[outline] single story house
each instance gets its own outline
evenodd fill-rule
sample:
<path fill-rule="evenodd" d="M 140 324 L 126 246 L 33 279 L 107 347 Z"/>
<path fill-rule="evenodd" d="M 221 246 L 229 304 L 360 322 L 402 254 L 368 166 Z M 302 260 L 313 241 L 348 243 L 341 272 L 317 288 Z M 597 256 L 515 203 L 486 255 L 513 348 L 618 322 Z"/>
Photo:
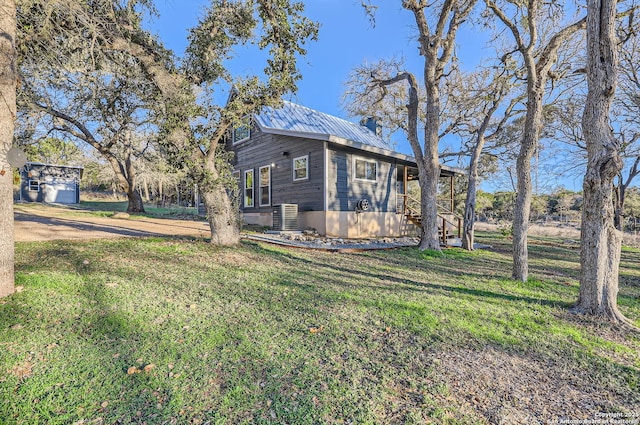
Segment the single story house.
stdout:
<path fill-rule="evenodd" d="M 70 204 L 76 204 L 80 202 L 80 181 L 83 171 L 83 167 L 77 166 L 70 166 L 27 162 L 20 170 L 20 200 L 26 202 L 36 202 Z"/>
<path fill-rule="evenodd" d="M 412 235 L 417 233 L 419 222 L 408 208 L 407 183 L 418 178 L 417 166 L 413 157 L 397 152 L 380 136 L 375 120 L 370 119 L 361 125 L 286 101 L 280 109 L 266 108 L 260 113 L 248 118 L 243 124 L 235 128 L 227 141 L 227 149 L 234 152 L 233 166 L 240 190 L 240 207 L 244 223 L 271 226 L 280 230 L 301 230 L 312 228 L 322 235 L 345 238 L 384 237 Z M 454 169 L 442 165 L 441 176 L 449 178 L 453 183 Z"/>

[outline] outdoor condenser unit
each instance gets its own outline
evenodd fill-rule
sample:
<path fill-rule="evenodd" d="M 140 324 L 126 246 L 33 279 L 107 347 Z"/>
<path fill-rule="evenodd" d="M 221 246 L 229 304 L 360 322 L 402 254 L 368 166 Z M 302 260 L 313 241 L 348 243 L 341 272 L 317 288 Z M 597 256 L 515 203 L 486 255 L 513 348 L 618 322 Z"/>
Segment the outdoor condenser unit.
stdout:
<path fill-rule="evenodd" d="M 294 231 L 298 230 L 298 204 L 281 204 L 275 206 L 273 212 L 273 226 L 274 230 L 287 231 Z"/>

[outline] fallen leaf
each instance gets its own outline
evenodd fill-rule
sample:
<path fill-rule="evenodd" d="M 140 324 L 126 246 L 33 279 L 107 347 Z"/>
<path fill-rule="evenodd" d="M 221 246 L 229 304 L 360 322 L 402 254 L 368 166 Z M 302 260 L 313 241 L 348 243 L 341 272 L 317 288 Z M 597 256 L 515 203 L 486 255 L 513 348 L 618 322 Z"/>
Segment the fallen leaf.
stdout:
<path fill-rule="evenodd" d="M 152 371 L 155 366 L 155 364 L 149 364 L 145 366 L 143 370 L 144 370 L 145 373 L 148 373 Z"/>
<path fill-rule="evenodd" d="M 319 326 L 321 327 L 312 327 L 309 329 L 310 333 L 317 333 L 322 331 L 323 330 L 323 326 Z"/>
<path fill-rule="evenodd" d="M 9 373 L 19 378 L 28 377 L 31 375 L 33 366 L 29 361 L 27 361 L 23 363 L 24 364 L 14 366 Z"/>
<path fill-rule="evenodd" d="M 139 373 L 140 371 L 137 367 L 133 366 L 132 366 L 128 368 L 127 373 L 128 375 L 132 375 L 136 373 Z"/>
<path fill-rule="evenodd" d="M 101 403 L 101 407 L 104 408 L 105 408 L 109 405 L 108 401 L 103 401 L 105 402 Z"/>

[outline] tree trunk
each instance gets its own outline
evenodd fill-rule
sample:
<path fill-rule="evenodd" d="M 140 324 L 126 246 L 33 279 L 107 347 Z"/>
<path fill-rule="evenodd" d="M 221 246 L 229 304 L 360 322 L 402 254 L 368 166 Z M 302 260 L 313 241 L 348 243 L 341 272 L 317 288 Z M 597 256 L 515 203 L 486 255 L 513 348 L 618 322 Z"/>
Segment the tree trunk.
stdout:
<path fill-rule="evenodd" d="M 439 174 L 439 167 L 436 156 L 436 165 L 434 166 L 432 161 L 428 162 L 426 157 L 424 166 L 420 167 L 419 174 L 419 178 L 421 193 L 421 215 L 422 221 L 421 234 L 421 238 L 419 246 L 419 250 L 441 250 L 438 232 L 437 197 L 437 190 Z"/>
<path fill-rule="evenodd" d="M 524 133 L 516 164 L 517 182 L 517 191 L 514 209 L 513 232 L 513 260 L 512 279 L 524 282 L 528 280 L 528 231 L 533 187 L 531 173 L 531 161 L 536 150 L 542 121 L 542 98 L 545 81 L 541 78 L 532 77 L 528 83 L 527 116 L 526 114 Z"/>
<path fill-rule="evenodd" d="M 465 202 L 464 219 L 463 223 L 462 244 L 463 249 L 470 250 L 474 250 L 474 226 L 476 218 L 476 197 L 478 178 L 478 165 L 485 140 L 483 135 L 479 134 L 476 145 L 475 145 L 470 162 L 468 180 L 467 194 Z"/>
<path fill-rule="evenodd" d="M 147 203 L 150 202 L 150 193 L 147 180 L 146 177 L 143 180 L 144 198 L 144 199 Z"/>
<path fill-rule="evenodd" d="M 623 232 L 623 224 L 622 220 L 624 207 L 625 196 L 626 188 L 622 182 L 622 178 L 620 175 L 620 183 L 616 188 L 614 185 L 614 227 L 618 230 Z"/>
<path fill-rule="evenodd" d="M 125 159 L 124 163 L 118 160 L 114 155 L 107 151 L 101 151 L 100 153 L 107 158 L 115 173 L 121 188 L 126 194 L 128 201 L 127 212 L 132 213 L 144 213 L 145 211 L 142 199 L 140 192 L 136 188 L 136 172 L 132 162 L 130 152 L 125 152 Z"/>
<path fill-rule="evenodd" d="M 2 101 L 0 108 L 0 259 L 0 298 L 14 293 L 14 232 L 13 191 L 13 177 L 12 170 L 7 160 L 7 153 L 12 145 L 16 115 L 16 86 L 18 77 L 17 72 L 15 43 L 16 27 L 16 6 L 14 0 L 5 0 L 0 13 L 0 97 Z"/>
<path fill-rule="evenodd" d="M 598 316 L 616 322 L 629 322 L 617 309 L 618 280 L 622 235 L 614 226 L 614 179 L 619 173 L 623 166 L 619 151 L 619 144 L 613 136 L 609 121 L 610 108 L 614 97 L 617 78 L 618 53 L 615 32 L 616 0 L 588 0 L 587 33 L 587 73 L 588 91 L 582 125 L 588 156 L 587 168 L 583 184 L 584 201 L 582 215 L 580 293 L 574 312 Z"/>
<path fill-rule="evenodd" d="M 211 155 L 206 157 L 204 166 L 207 177 L 214 184 L 204 184 L 200 185 L 202 198 L 206 211 L 211 233 L 211 243 L 217 246 L 233 246 L 239 244 L 240 240 L 238 217 L 238 213 L 231 200 L 225 186 L 218 181 L 219 175 L 215 162 L 215 156 Z"/>
<path fill-rule="evenodd" d="M 133 186 L 129 185 L 127 192 L 128 203 L 127 212 L 132 213 L 144 213 L 145 211 L 143 201 L 139 190 L 135 189 Z"/>
<path fill-rule="evenodd" d="M 419 171 L 420 177 L 422 226 L 421 237 L 419 249 L 424 250 L 428 249 L 441 250 L 438 234 L 438 219 L 437 202 L 438 182 L 440 175 L 439 152 L 440 99 L 439 82 L 436 71 L 436 66 L 438 50 L 432 48 L 425 52 L 424 82 L 426 87 L 425 126 L 425 132 L 423 166 Z"/>

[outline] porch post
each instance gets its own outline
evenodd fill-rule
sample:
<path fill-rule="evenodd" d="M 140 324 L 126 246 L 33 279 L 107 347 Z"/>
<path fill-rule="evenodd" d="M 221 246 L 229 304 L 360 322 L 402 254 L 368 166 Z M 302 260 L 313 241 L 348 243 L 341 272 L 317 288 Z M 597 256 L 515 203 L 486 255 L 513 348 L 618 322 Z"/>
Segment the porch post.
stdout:
<path fill-rule="evenodd" d="M 454 175 L 450 176 L 450 210 L 453 214 L 455 206 L 454 205 Z"/>
<path fill-rule="evenodd" d="M 406 214 L 407 212 L 408 187 L 408 166 L 404 165 L 404 174 L 403 178 L 404 180 L 403 185 L 404 183 L 403 190 L 403 213 Z"/>

